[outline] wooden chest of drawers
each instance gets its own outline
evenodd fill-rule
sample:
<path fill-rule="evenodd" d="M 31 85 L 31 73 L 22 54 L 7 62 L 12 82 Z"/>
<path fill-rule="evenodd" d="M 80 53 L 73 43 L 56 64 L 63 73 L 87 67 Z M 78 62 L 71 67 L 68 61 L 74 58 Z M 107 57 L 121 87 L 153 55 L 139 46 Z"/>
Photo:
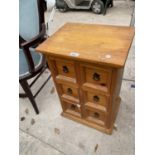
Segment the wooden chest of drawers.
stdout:
<path fill-rule="evenodd" d="M 45 54 L 48 62 L 49 67 L 52 73 L 54 82 L 56 86 L 63 110 L 62 114 L 63 116 L 87 125 L 94 128 L 106 133 L 111 134 L 121 99 L 120 100 L 119 94 L 121 86 L 123 71 L 125 63 L 134 35 L 134 28 L 130 27 L 111 26 L 97 25 L 70 23 L 66 24 L 52 36 L 47 39 L 47 40 L 38 47 L 37 46 L 37 51 Z"/>

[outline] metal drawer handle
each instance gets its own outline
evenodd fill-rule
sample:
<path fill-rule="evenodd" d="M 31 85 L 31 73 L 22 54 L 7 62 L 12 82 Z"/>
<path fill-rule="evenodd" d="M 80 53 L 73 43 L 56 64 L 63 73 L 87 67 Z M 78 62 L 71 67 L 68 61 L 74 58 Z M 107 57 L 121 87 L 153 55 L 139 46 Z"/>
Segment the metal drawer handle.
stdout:
<path fill-rule="evenodd" d="M 67 88 L 67 94 L 72 95 L 73 93 L 72 89 L 71 88 Z"/>
<path fill-rule="evenodd" d="M 94 103 L 95 102 L 99 102 L 100 98 L 99 97 L 95 95 L 96 96 L 93 96 Z"/>
<path fill-rule="evenodd" d="M 99 81 L 100 79 L 100 75 L 98 73 L 94 73 L 93 75 L 93 79 L 96 81 Z"/>
<path fill-rule="evenodd" d="M 76 108 L 76 107 L 73 103 L 71 106 L 72 111 L 73 110 L 77 109 Z"/>
<path fill-rule="evenodd" d="M 100 114 L 99 116 L 99 113 L 95 112 L 94 115 L 95 118 L 99 118 Z"/>
<path fill-rule="evenodd" d="M 69 71 L 68 67 L 67 66 L 63 66 L 63 71 L 64 73 L 68 73 Z"/>

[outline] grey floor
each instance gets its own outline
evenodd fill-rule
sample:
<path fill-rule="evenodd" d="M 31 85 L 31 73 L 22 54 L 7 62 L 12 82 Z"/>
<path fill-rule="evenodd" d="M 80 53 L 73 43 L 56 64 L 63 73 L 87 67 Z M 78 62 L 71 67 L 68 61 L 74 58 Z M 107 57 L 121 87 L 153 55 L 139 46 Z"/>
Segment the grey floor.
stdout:
<path fill-rule="evenodd" d="M 54 85 L 52 80 L 49 81 L 41 92 L 36 99 L 40 112 L 39 116 L 35 114 L 31 105 L 28 99 L 19 99 L 20 112 L 19 119 L 23 117 L 23 121 L 20 120 L 19 124 L 20 150 L 19 149 L 20 155 L 60 155 L 64 154 L 69 155 L 134 155 L 135 147 L 134 149 L 135 126 L 134 122 L 135 96 L 135 89 L 131 86 L 135 84 L 134 80 L 135 78 L 135 62 L 134 41 L 133 43 L 126 63 L 120 96 L 122 97 L 122 100 L 119 112 L 116 120 L 114 132 L 111 136 L 105 134 L 81 124 L 75 122 L 62 117 L 60 114 L 62 110 L 60 104 L 57 94 L 55 90 Z M 131 16 L 133 9 L 133 2 L 128 3 L 123 1 L 114 2 L 114 7 L 108 10 L 106 16 L 93 14 L 91 11 L 72 11 L 65 13 L 60 13 L 56 10 L 55 17 L 53 23 L 49 23 L 49 35 L 53 34 L 57 29 L 67 22 L 97 23 L 99 24 L 122 25 L 130 25 Z M 35 92 L 41 83 L 49 75 L 49 71 L 47 70 L 32 89 L 33 92 Z M 45 18 L 49 18 L 49 13 L 47 13 Z M 21 87 L 19 91 L 22 91 Z"/>

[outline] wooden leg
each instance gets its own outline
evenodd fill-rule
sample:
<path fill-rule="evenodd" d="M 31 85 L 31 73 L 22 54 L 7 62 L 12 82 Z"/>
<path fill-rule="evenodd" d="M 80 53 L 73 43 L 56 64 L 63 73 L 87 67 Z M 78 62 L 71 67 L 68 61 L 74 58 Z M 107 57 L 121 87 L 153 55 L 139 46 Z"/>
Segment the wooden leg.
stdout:
<path fill-rule="evenodd" d="M 28 81 L 23 80 L 25 81 L 20 81 L 20 83 L 22 87 L 30 101 L 37 115 L 38 113 L 39 115 L 39 111 L 37 106 L 33 95 L 31 91 L 27 82 Z"/>
<path fill-rule="evenodd" d="M 111 2 L 111 7 L 113 7 L 113 0 Z"/>

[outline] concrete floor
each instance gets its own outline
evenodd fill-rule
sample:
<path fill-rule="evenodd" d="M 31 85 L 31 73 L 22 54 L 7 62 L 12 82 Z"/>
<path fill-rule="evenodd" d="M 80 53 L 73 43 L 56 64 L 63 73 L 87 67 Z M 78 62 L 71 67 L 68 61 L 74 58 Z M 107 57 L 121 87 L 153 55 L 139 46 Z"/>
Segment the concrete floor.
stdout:
<path fill-rule="evenodd" d="M 122 97 L 122 100 L 119 112 L 116 121 L 116 128 L 111 136 L 107 135 L 96 130 L 86 126 L 67 119 L 62 117 L 60 114 L 62 110 L 60 104 L 56 91 L 51 89 L 54 85 L 52 80 L 48 81 L 48 82 L 44 88 L 40 93 L 36 99 L 37 104 L 40 111 L 39 115 L 35 114 L 31 105 L 28 99 L 19 99 L 19 105 L 20 107 L 19 114 L 20 120 L 23 116 L 25 119 L 19 123 L 20 147 L 20 155 L 64 155 L 62 154 L 71 155 L 134 155 L 135 148 L 134 147 L 134 126 L 134 113 L 135 105 L 134 96 L 135 90 L 130 86 L 134 83 L 135 75 L 135 70 L 134 63 L 135 59 L 134 46 L 134 41 L 126 63 L 120 96 Z M 133 8 L 133 2 L 130 2 L 130 9 L 125 1 L 118 1 L 114 3 L 114 7 L 108 10 L 106 16 L 93 14 L 91 11 L 72 11 L 65 13 L 59 13 L 57 10 L 55 16 L 53 23 L 49 24 L 50 27 L 49 34 L 52 34 L 60 27 L 66 22 L 98 23 L 99 24 L 125 25 L 129 25 L 131 19 L 131 15 Z M 41 83 L 49 75 L 49 71 L 47 70 L 32 89 L 33 92 L 35 92 Z M 46 17 L 50 16 L 47 12 Z M 20 92 L 22 91 L 20 87 Z"/>

